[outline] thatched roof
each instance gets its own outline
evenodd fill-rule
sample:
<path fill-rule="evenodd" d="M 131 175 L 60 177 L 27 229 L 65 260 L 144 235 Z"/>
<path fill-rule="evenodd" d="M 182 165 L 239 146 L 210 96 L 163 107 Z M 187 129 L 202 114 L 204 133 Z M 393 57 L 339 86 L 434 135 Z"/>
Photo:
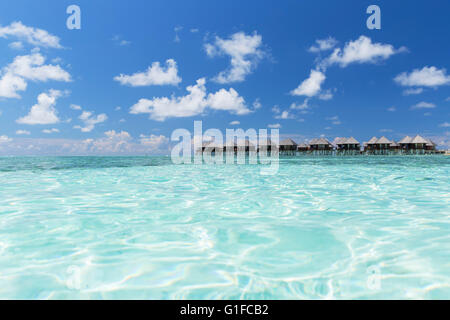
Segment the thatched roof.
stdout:
<path fill-rule="evenodd" d="M 376 144 L 378 139 L 378 138 L 374 136 L 375 137 L 373 137 L 367 142 L 366 143 L 367 145 L 372 144 Z"/>
<path fill-rule="evenodd" d="M 346 139 L 345 144 L 359 144 L 359 142 L 353 137 L 349 137 L 351 138 Z"/>
<path fill-rule="evenodd" d="M 376 143 L 377 144 L 392 144 L 390 143 L 392 142 L 385 137 L 383 136 L 377 140 Z"/>
<path fill-rule="evenodd" d="M 300 143 L 298 146 L 298 148 L 308 148 L 308 145 L 304 143 Z"/>
<path fill-rule="evenodd" d="M 338 137 L 334 139 L 333 144 L 338 145 L 345 144 L 345 141 L 348 140 L 344 137 Z"/>
<path fill-rule="evenodd" d="M 283 140 L 278 144 L 281 146 L 297 146 L 297 143 L 291 139 L 289 138 L 284 140 Z"/>
<path fill-rule="evenodd" d="M 429 142 L 425 145 L 433 147 L 437 145 L 430 139 L 425 139 Z"/>
<path fill-rule="evenodd" d="M 314 145 L 318 143 L 316 142 L 320 139 L 313 138 L 315 139 L 311 139 L 309 142 L 309 145 Z"/>
<path fill-rule="evenodd" d="M 412 139 L 411 137 L 407 136 L 406 136 L 397 143 L 402 144 L 407 144 L 411 143 Z"/>
<path fill-rule="evenodd" d="M 411 143 L 416 144 L 427 144 L 428 142 L 427 140 L 419 135 L 416 135 L 411 141 Z"/>
<path fill-rule="evenodd" d="M 325 138 L 321 138 L 317 140 L 315 144 L 318 145 L 332 145 L 331 142 L 330 142 Z"/>
<path fill-rule="evenodd" d="M 399 147 L 400 145 L 393 140 L 390 145 L 392 147 Z"/>
<path fill-rule="evenodd" d="M 237 142 L 235 141 L 228 141 L 225 143 L 225 147 L 229 148 L 232 147 L 254 147 L 254 144 L 252 143 L 247 139 L 245 140 L 238 140 Z"/>

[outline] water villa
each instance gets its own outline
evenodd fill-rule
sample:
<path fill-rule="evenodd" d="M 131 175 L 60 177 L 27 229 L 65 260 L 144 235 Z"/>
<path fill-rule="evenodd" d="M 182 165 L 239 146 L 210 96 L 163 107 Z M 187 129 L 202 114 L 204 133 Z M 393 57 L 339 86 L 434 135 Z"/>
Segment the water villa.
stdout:
<path fill-rule="evenodd" d="M 223 146 L 213 142 L 203 143 L 200 152 L 208 152 L 212 154 L 222 152 L 233 153 L 235 154 L 241 151 L 246 153 L 253 152 L 265 153 L 269 154 L 277 150 L 280 155 L 294 156 L 299 155 L 400 155 L 439 154 L 443 154 L 446 152 L 437 150 L 434 142 L 417 134 L 414 138 L 407 136 L 397 142 L 389 139 L 384 136 L 379 138 L 373 137 L 368 141 L 363 143 L 362 148 L 360 142 L 353 137 L 347 138 L 343 137 L 334 139 L 333 144 L 325 138 L 319 138 L 311 139 L 308 144 L 302 143 L 298 144 L 290 138 L 282 140 L 278 145 L 273 142 L 268 138 L 258 142 L 257 147 L 248 140 L 244 140 L 239 143 L 232 141 L 226 142 Z"/>
<path fill-rule="evenodd" d="M 336 150 L 338 154 L 350 155 L 354 155 L 362 153 L 361 152 L 361 148 L 360 144 L 355 138 L 351 137 L 349 138 L 339 138 L 335 139 Z"/>
<path fill-rule="evenodd" d="M 297 149 L 298 146 L 296 142 L 289 138 L 288 139 L 282 140 L 279 144 L 279 150 L 280 154 L 287 155 L 296 155 Z"/>
<path fill-rule="evenodd" d="M 253 144 L 248 140 L 246 140 L 239 142 L 234 141 L 230 141 L 226 142 L 222 150 L 226 153 L 232 153 L 236 154 L 240 151 L 247 153 L 251 151 L 256 153 L 256 146 Z"/>
<path fill-rule="evenodd" d="M 301 153 L 301 154 L 305 154 L 308 150 L 309 149 L 308 145 L 304 143 L 300 143 L 297 147 L 297 151 Z"/>
<path fill-rule="evenodd" d="M 327 155 L 332 154 L 334 148 L 332 144 L 325 138 L 320 138 L 318 139 L 312 139 L 309 143 L 309 149 L 310 153 L 317 155 Z"/>
<path fill-rule="evenodd" d="M 258 143 L 257 152 L 260 153 L 271 154 L 272 151 L 274 151 L 278 150 L 278 146 L 268 138 L 258 141 Z"/>

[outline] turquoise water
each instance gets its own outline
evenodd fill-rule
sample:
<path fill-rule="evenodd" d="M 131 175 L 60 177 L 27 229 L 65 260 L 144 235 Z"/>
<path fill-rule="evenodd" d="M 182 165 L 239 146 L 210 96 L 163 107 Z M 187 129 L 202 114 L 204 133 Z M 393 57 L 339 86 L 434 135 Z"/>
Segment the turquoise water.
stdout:
<path fill-rule="evenodd" d="M 166 157 L 94 157 L 0 158 L 0 299 L 227 299 L 365 299 L 369 298 L 450 299 L 450 157 L 440 156 L 298 158 L 281 159 L 278 175 L 262 177 L 259 165 L 173 165 Z"/>

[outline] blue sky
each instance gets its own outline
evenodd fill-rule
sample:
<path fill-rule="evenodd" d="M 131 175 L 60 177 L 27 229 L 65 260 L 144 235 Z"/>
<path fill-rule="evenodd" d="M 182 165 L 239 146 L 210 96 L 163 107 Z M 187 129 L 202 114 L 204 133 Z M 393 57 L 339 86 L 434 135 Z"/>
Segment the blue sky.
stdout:
<path fill-rule="evenodd" d="M 193 129 L 193 120 L 203 120 L 203 128 L 255 128 L 280 127 L 280 136 L 288 136 L 299 142 L 323 135 L 328 138 L 353 136 L 362 142 L 375 135 L 395 139 L 418 133 L 433 139 L 445 148 L 450 148 L 450 89 L 449 60 L 450 3 L 445 1 L 237 1 L 27 1 L 0 2 L 0 154 L 133 154 L 168 153 L 170 134 L 177 128 Z M 68 30 L 66 7 L 76 3 L 81 9 L 81 30 Z M 376 3 L 381 9 L 381 30 L 368 30 L 366 7 Z"/>

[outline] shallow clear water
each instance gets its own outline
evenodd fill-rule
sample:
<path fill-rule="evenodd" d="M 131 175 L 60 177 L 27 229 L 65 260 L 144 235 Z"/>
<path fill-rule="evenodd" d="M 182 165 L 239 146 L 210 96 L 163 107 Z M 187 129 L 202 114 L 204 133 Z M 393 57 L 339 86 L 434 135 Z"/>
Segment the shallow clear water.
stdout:
<path fill-rule="evenodd" d="M 166 157 L 110 157 L 0 158 L 0 298 L 41 299 L 91 298 L 96 299 L 182 299 L 262 299 L 335 298 L 339 299 L 394 298 L 450 299 L 450 157 L 440 156 L 398 157 L 339 157 L 281 159 L 278 175 L 260 176 L 260 165 L 173 165 Z"/>

